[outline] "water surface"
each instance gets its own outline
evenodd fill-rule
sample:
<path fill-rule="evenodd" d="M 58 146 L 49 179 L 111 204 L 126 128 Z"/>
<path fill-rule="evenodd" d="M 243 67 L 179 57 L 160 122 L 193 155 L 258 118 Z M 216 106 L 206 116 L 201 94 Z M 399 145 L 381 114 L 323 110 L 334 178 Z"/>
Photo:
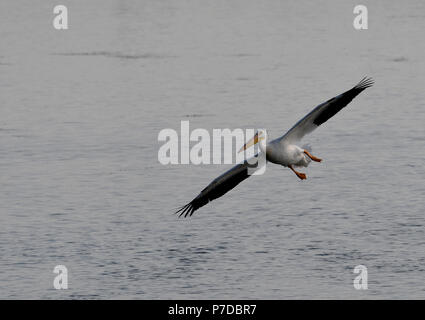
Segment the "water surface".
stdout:
<path fill-rule="evenodd" d="M 354 2 L 347 1 L 200 1 L 68 1 L 70 30 L 58 31 L 52 27 L 54 1 L 7 1 L 0 3 L 0 254 L 0 298 L 50 299 L 89 298 L 121 299 L 306 298 L 368 299 L 383 298 L 425 298 L 425 200 L 424 53 L 425 4 L 421 1 L 366 1 L 369 11 L 369 30 L 357 31 L 352 27 Z M 159 131 L 165 128 L 180 129 L 180 120 L 189 120 L 192 128 L 267 128 L 272 138 L 282 134 L 316 105 L 350 88 L 366 74 L 375 78 L 375 86 L 363 92 L 350 106 L 306 139 L 324 162 L 307 168 L 308 181 L 300 181 L 287 169 L 270 164 L 264 176 L 250 178 L 224 197 L 199 210 L 191 219 L 179 219 L 171 213 L 194 196 L 229 165 L 190 165 L 162 166 L 157 160 Z M 354 266 L 364 264 L 369 271 L 369 290 L 360 292 L 353 288 Z M 59 264 L 68 266 L 69 290 L 53 290 L 53 267 Z"/>

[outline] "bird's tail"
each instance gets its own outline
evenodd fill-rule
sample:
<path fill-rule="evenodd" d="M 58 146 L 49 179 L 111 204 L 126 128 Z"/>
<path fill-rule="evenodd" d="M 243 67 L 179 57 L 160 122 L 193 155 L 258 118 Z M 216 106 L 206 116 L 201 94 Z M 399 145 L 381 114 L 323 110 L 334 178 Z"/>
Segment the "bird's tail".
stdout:
<path fill-rule="evenodd" d="M 305 161 L 300 162 L 299 164 L 294 166 L 295 167 L 297 168 L 306 167 L 310 164 L 312 160 L 307 156 L 305 156 Z M 306 144 L 301 147 L 311 153 L 312 152 L 312 148 L 310 144 Z"/>

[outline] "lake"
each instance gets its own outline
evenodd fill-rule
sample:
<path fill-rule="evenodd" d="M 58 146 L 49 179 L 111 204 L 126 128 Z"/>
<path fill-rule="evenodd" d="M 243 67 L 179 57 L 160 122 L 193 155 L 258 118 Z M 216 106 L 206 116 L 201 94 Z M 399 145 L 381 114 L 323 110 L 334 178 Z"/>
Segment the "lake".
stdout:
<path fill-rule="evenodd" d="M 54 1 L 4 1 L 0 5 L 0 258 L 0 299 L 380 299 L 425 299 L 425 90 L 424 53 L 425 1 L 364 1 L 369 13 L 368 30 L 354 30 L 353 2 L 322 0 L 318 2 L 266 0 L 198 1 L 67 1 L 69 30 L 57 30 L 52 27 Z M 198 210 L 191 218 L 182 219 L 173 214 L 176 208 L 190 201 L 212 180 L 232 165 L 160 165 L 158 133 L 165 127 L 180 131 L 180 121 L 190 121 L 190 128 L 267 128 L 270 139 L 280 136 L 316 105 L 353 87 L 364 75 L 374 77 L 375 85 L 361 93 L 348 107 L 302 141 L 313 145 L 313 153 L 325 161 L 307 167 L 307 181 L 300 181 L 290 170 L 270 163 L 264 175 L 252 177 L 221 198 Z M 65 265 L 68 270 L 68 290 L 54 290 L 54 266 Z M 356 265 L 366 265 L 368 272 L 368 290 L 356 290 L 353 286 Z"/>

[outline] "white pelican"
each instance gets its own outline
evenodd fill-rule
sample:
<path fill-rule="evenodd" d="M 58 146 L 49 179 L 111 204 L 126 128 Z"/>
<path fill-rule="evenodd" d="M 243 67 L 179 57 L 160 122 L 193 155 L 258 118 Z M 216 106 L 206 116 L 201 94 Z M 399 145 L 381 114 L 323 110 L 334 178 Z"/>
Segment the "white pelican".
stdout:
<path fill-rule="evenodd" d="M 302 148 L 296 145 L 305 135 L 311 132 L 332 117 L 351 102 L 353 98 L 365 89 L 373 85 L 373 79 L 365 77 L 355 86 L 351 89 L 319 105 L 298 122 L 284 135 L 268 143 L 266 141 L 266 132 L 262 131 L 258 131 L 253 138 L 244 145 L 239 152 L 259 142 L 260 150 L 266 154 L 266 160 L 270 162 L 282 165 L 289 168 L 302 180 L 307 179 L 306 174 L 296 171 L 293 167 L 307 167 L 312 160 L 316 162 L 321 162 L 322 160 L 312 155 L 307 148 Z M 183 217 L 191 216 L 195 211 L 209 202 L 222 196 L 241 182 L 249 177 L 248 170 L 251 165 L 252 161 L 246 161 L 237 165 L 215 179 L 204 189 L 189 203 L 181 207 L 176 213 Z"/>

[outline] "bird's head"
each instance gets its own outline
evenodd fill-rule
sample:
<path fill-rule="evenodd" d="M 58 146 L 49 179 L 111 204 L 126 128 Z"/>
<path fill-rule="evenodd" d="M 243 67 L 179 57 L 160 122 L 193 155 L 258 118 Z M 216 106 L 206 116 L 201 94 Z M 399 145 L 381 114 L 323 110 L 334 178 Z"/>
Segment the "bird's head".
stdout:
<path fill-rule="evenodd" d="M 263 152 L 265 149 L 267 138 L 267 131 L 263 129 L 259 129 L 253 137 L 238 151 L 241 152 L 258 143 L 259 141 L 260 148 Z"/>

